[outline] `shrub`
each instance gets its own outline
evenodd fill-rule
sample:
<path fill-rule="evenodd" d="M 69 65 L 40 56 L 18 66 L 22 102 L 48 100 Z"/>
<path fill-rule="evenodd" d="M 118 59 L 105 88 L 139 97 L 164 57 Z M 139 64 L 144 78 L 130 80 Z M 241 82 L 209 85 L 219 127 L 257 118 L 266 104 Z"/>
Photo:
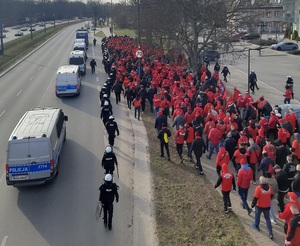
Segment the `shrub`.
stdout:
<path fill-rule="evenodd" d="M 292 36 L 292 40 L 297 40 L 298 38 L 298 34 L 297 30 L 294 30 Z"/>

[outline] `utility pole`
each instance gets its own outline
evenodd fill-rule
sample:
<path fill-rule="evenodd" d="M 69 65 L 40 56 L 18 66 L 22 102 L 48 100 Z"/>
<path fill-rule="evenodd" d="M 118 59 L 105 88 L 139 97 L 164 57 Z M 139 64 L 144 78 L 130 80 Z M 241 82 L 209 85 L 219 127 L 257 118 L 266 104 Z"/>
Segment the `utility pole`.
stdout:
<path fill-rule="evenodd" d="M 138 0 L 138 48 L 141 49 L 141 32 L 140 17 L 140 0 Z M 142 74 L 141 71 L 141 58 L 139 58 L 139 62 L 138 64 L 139 66 L 138 71 L 139 69 L 139 73 L 140 79 Z"/>
<path fill-rule="evenodd" d="M 44 20 L 44 31 L 46 34 L 46 24 L 45 17 L 45 13 L 43 14 Z"/>
<path fill-rule="evenodd" d="M 0 23 L 0 36 L 1 44 L 0 55 L 3 55 L 4 53 L 3 37 L 3 25 L 4 24 Z"/>
<path fill-rule="evenodd" d="M 111 19 L 110 22 L 110 26 L 111 24 L 110 29 L 111 35 L 113 38 L 113 27 L 112 14 L 112 9 L 113 7 L 112 0 L 111 1 L 111 12 L 110 16 L 111 14 L 110 19 Z"/>
<path fill-rule="evenodd" d="M 33 40 L 33 36 L 32 25 L 31 18 L 30 21 L 30 30 L 31 40 Z"/>

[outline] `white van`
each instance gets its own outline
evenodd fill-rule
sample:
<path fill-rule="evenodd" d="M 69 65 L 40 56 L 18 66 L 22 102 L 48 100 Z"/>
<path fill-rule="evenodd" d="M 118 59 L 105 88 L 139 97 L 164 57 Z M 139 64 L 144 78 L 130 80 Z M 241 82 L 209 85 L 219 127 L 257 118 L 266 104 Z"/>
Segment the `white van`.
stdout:
<path fill-rule="evenodd" d="M 87 56 L 87 52 L 86 54 L 87 50 L 87 47 L 85 43 L 83 42 L 79 43 L 74 43 L 73 49 L 74 51 L 77 50 L 83 51 L 85 55 L 85 56 L 86 61 L 88 57 Z"/>
<path fill-rule="evenodd" d="M 75 65 L 65 65 L 58 68 L 56 79 L 56 86 L 55 90 L 56 92 L 56 96 L 63 96 L 76 95 L 80 95 L 81 83 L 81 78 L 79 66 Z"/>
<path fill-rule="evenodd" d="M 84 53 L 84 51 L 76 50 L 74 51 L 72 51 L 69 56 L 69 64 L 72 65 L 78 65 L 80 69 L 81 73 L 82 74 L 86 74 L 86 61 Z"/>
<path fill-rule="evenodd" d="M 68 121 L 68 117 L 64 115 L 63 111 L 60 109 L 52 107 L 46 107 L 42 108 L 35 108 L 26 112 L 20 120 L 10 136 L 8 141 L 6 165 L 6 181 L 7 185 L 20 186 L 42 184 L 53 179 L 58 174 L 59 166 L 59 160 L 63 144 L 66 138 L 66 121 Z"/>

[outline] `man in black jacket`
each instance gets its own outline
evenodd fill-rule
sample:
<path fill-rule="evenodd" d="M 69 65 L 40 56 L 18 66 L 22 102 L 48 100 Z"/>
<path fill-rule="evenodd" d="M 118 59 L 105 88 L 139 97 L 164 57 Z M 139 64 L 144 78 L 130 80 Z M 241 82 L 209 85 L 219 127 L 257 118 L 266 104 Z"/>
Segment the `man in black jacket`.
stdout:
<path fill-rule="evenodd" d="M 155 95 L 157 91 L 156 88 L 152 85 L 151 84 L 150 88 L 149 88 L 147 93 L 148 99 L 150 106 L 150 111 L 153 112 L 153 103 L 154 93 Z"/>
<path fill-rule="evenodd" d="M 116 81 L 118 82 L 114 84 L 112 88 L 112 89 L 115 93 L 116 100 L 116 104 L 118 104 L 121 100 L 121 92 L 125 93 L 124 92 L 124 90 L 120 81 Z"/>
<path fill-rule="evenodd" d="M 227 151 L 228 151 L 230 157 L 230 161 L 231 160 L 233 156 L 236 149 L 237 141 L 232 137 L 232 133 L 230 131 L 227 135 L 227 137 L 224 142 L 223 144 L 226 150 Z"/>
<path fill-rule="evenodd" d="M 161 157 L 164 157 L 164 148 L 165 148 L 167 153 L 168 159 L 168 161 L 170 161 L 170 157 L 169 146 L 169 138 L 171 137 L 171 133 L 169 129 L 167 128 L 167 124 L 165 123 L 162 124 L 162 128 L 159 132 L 157 137 L 160 141 Z"/>
<path fill-rule="evenodd" d="M 283 212 L 285 204 L 284 203 L 284 198 L 287 193 L 289 190 L 290 186 L 287 173 L 283 170 L 282 170 L 280 166 L 276 164 L 274 167 L 275 174 L 275 178 L 277 182 L 278 186 L 278 196 L 277 194 L 278 205 L 281 212 Z"/>
<path fill-rule="evenodd" d="M 117 157 L 116 156 L 114 152 L 113 153 L 113 148 L 111 146 L 107 146 L 104 153 L 102 160 L 102 166 L 105 170 L 105 174 L 113 174 L 113 172 L 115 169 L 115 164 L 118 165 Z"/>
<path fill-rule="evenodd" d="M 275 142 L 276 148 L 276 158 L 275 163 L 279 165 L 281 168 L 281 170 L 284 166 L 286 162 L 286 159 L 289 154 L 289 151 L 285 145 L 283 145 L 281 140 L 277 139 Z"/>
<path fill-rule="evenodd" d="M 157 129 L 158 133 L 159 133 L 159 132 L 162 128 L 164 123 L 167 127 L 167 118 L 163 113 L 161 110 L 158 113 L 158 115 L 155 120 L 155 126 L 153 126 Z"/>
<path fill-rule="evenodd" d="M 300 216 L 298 207 L 296 205 L 292 205 L 290 208 L 291 212 L 293 215 L 293 216 L 289 222 L 288 231 L 285 240 L 285 244 L 286 246 L 290 245 L 291 246 L 295 246 L 300 245 Z"/>
<path fill-rule="evenodd" d="M 145 87 L 145 86 L 142 85 L 138 93 L 138 96 L 142 99 L 141 104 L 141 108 L 143 113 L 145 110 L 145 104 L 147 96 L 147 91 Z"/>
<path fill-rule="evenodd" d="M 116 137 L 115 132 L 117 132 L 117 136 L 119 136 L 119 132 L 118 125 L 114 119 L 115 118 L 111 115 L 106 123 L 105 126 L 108 133 L 108 139 L 109 145 L 114 146 L 114 142 L 115 138 Z"/>
<path fill-rule="evenodd" d="M 195 168 L 200 170 L 200 174 L 203 175 L 203 169 L 201 163 L 201 157 L 205 152 L 206 147 L 204 141 L 201 136 L 200 136 L 198 132 L 196 132 L 196 136 L 192 144 L 191 151 L 192 154 L 194 151 L 194 154 L 196 158 L 196 164 Z"/>
<path fill-rule="evenodd" d="M 113 207 L 113 204 L 115 197 L 116 199 L 117 204 L 119 200 L 118 187 L 119 186 L 114 183 L 113 184 L 112 175 L 107 173 L 104 179 L 105 183 L 103 184 L 99 187 L 100 193 L 99 200 L 102 204 L 104 215 L 103 214 L 104 226 L 106 227 L 108 222 L 108 225 L 109 230 L 113 229 L 112 228 Z M 107 213 L 108 215 L 108 221 L 107 220 Z"/>
<path fill-rule="evenodd" d="M 292 161 L 292 155 L 288 155 L 290 156 L 287 156 L 287 162 L 283 169 L 287 174 L 289 183 L 290 185 L 290 191 L 292 191 L 291 186 L 292 183 L 294 179 L 294 177 L 296 173 L 296 163 L 295 165 Z"/>

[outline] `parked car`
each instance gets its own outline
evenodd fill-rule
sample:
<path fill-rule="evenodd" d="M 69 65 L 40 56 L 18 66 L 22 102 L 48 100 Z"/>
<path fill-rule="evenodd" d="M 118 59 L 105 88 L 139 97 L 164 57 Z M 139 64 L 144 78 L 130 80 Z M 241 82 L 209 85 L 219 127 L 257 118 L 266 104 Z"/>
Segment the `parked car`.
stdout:
<path fill-rule="evenodd" d="M 21 27 L 20 31 L 27 31 L 27 27 Z"/>
<path fill-rule="evenodd" d="M 245 35 L 240 38 L 244 40 L 249 40 L 258 39 L 262 36 L 258 33 L 247 33 L 249 34 L 245 34 Z"/>
<path fill-rule="evenodd" d="M 23 32 L 21 31 L 17 31 L 15 34 L 15 36 L 23 36 Z"/>
<path fill-rule="evenodd" d="M 29 30 L 30 31 L 36 31 L 36 28 L 32 26 Z"/>
<path fill-rule="evenodd" d="M 293 108 L 294 112 L 296 115 L 298 123 L 298 132 L 300 132 L 300 128 L 299 130 L 300 124 L 300 104 L 283 104 L 278 106 L 282 109 L 282 115 L 287 112 L 288 113 L 290 108 Z"/>
<path fill-rule="evenodd" d="M 204 59 L 206 56 L 208 60 L 211 61 L 218 61 L 220 58 L 220 53 L 218 51 L 214 50 L 210 50 L 206 51 L 203 51 L 201 54 L 202 59 Z"/>
<path fill-rule="evenodd" d="M 275 50 L 284 51 L 297 50 L 299 48 L 297 43 L 289 42 L 279 42 L 281 43 L 271 45 L 271 48 Z"/>
<path fill-rule="evenodd" d="M 39 24 L 40 28 L 41 27 L 45 26 L 45 24 L 46 23 L 42 22 L 40 23 Z"/>

